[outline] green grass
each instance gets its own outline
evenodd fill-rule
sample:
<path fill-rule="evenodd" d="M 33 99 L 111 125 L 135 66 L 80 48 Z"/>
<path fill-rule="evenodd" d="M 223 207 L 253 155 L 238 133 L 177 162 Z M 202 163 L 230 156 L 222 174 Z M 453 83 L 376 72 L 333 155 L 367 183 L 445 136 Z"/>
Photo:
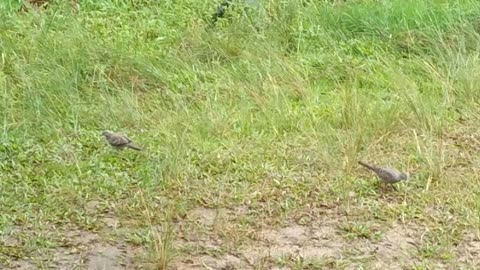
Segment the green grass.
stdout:
<path fill-rule="evenodd" d="M 228 219 L 213 232 L 223 238 L 226 251 L 250 243 L 252 232 L 263 226 L 276 227 L 289 224 L 291 220 L 312 208 L 332 205 L 350 221 L 337 229 L 349 239 L 382 237 L 380 226 L 386 228 L 392 224 L 414 224 L 428 228 L 421 241 L 418 253 L 427 269 L 430 262 L 454 263 L 449 250 L 461 241 L 463 231 L 477 231 L 480 224 L 479 138 L 478 129 L 480 90 L 480 3 L 474 0 L 452 1 L 424 1 L 404 0 L 382 1 L 265 1 L 257 8 L 235 8 L 213 27 L 208 20 L 216 8 L 211 1 L 92 1 L 80 1 L 76 13 L 69 4 L 53 3 L 46 9 L 17 13 L 17 0 L 0 7 L 0 233 L 0 264 L 7 264 L 19 258 L 41 258 L 42 251 L 57 247 L 61 241 L 47 234 L 56 228 L 76 228 L 108 235 L 114 241 L 127 241 L 152 252 L 144 261 L 165 268 L 173 257 L 171 241 L 180 234 L 172 225 L 185 219 L 190 210 L 200 207 L 223 209 L 246 207 L 251 211 L 234 219 Z M 358 159 L 392 165 L 415 174 L 411 182 L 400 184 L 397 191 L 383 194 L 373 176 L 357 166 Z M 140 152 L 111 150 L 99 135 L 105 129 L 124 132 L 147 150 Z M 106 233 L 101 219 L 106 213 L 115 217 L 128 231 L 113 234 Z M 101 209 L 91 214 L 85 206 L 92 201 L 98 201 Z M 17 238 L 14 245 L 7 243 L 9 237 Z M 293 263 L 298 268 L 301 260 Z"/>

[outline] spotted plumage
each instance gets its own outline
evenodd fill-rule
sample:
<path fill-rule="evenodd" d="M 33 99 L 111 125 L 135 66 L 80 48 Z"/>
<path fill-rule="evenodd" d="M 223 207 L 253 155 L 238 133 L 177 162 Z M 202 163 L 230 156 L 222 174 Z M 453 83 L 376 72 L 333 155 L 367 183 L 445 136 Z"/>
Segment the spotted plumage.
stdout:
<path fill-rule="evenodd" d="M 110 132 L 111 131 L 104 131 L 102 134 L 106 139 L 109 144 L 113 147 L 117 149 L 123 150 L 125 148 L 130 148 L 139 151 L 143 150 L 139 147 L 140 146 L 135 145 L 128 137 L 122 134 Z"/>
<path fill-rule="evenodd" d="M 399 182 L 408 179 L 408 174 L 401 172 L 394 168 L 388 167 L 379 167 L 365 163 L 366 162 L 359 161 L 359 164 L 371 170 L 376 173 L 379 178 L 384 182 L 390 184 Z"/>

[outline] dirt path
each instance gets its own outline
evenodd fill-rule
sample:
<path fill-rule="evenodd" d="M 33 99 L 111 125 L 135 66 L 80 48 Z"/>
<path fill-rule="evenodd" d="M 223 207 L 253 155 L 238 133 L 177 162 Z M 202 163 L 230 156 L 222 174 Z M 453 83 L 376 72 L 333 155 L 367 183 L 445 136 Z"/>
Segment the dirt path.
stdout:
<path fill-rule="evenodd" d="M 196 208 L 175 225 L 174 253 L 169 264 L 169 269 L 290 269 L 294 268 L 309 269 L 356 269 L 361 266 L 370 269 L 410 269 L 424 265 L 440 269 L 455 267 L 464 267 L 464 269 L 475 269 L 480 266 L 480 241 L 474 233 L 465 232 L 463 240 L 455 244 L 452 258 L 429 257 L 427 247 L 423 241 L 423 237 L 429 230 L 417 224 L 405 225 L 396 224 L 381 227 L 372 222 L 370 229 L 363 231 L 361 227 L 350 226 L 347 218 L 331 211 L 315 217 L 307 224 L 299 224 L 293 221 L 284 226 L 273 228 L 263 228 L 256 231 L 242 230 L 238 223 L 238 218 L 245 214 L 246 209 L 228 210 L 216 210 L 204 208 Z M 112 270 L 127 269 L 155 269 L 151 263 L 147 264 L 138 259 L 147 257 L 145 247 L 135 246 L 124 242 L 110 241 L 96 233 L 74 229 L 61 231 L 63 245 L 48 250 L 48 256 L 37 254 L 28 258 L 13 258 L 1 269 L 89 269 L 93 270 L 108 269 Z M 112 218 L 108 218 L 106 224 L 113 232 L 122 228 L 117 222 L 113 227 Z M 13 238 L 5 240 L 13 246 L 15 242 Z"/>

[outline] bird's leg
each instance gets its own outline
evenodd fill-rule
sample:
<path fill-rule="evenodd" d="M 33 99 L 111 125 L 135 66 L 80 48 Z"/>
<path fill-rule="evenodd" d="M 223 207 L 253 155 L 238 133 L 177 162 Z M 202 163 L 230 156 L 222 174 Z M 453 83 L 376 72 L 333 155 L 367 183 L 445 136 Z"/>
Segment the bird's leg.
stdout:
<path fill-rule="evenodd" d="M 386 182 L 382 181 L 382 191 L 385 192 L 388 190 Z"/>

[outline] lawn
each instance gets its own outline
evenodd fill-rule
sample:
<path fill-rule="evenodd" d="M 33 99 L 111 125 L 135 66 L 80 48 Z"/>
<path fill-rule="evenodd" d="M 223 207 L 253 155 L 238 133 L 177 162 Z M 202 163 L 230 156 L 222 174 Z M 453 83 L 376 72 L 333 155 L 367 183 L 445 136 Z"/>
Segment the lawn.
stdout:
<path fill-rule="evenodd" d="M 43 8 L 30 7 L 20 11 L 21 1 L 7 0 L 0 4 L 0 269 L 476 269 L 480 267 L 480 2 L 475 0 L 328 0 L 237 1 L 214 25 L 210 19 L 220 1 L 202 0 L 111 0 L 55 1 Z M 412 175 L 410 179 L 385 190 L 373 173 L 358 165 L 358 160 L 395 167 Z M 105 129 L 127 134 L 144 151 L 115 150 L 100 136 Z"/>

